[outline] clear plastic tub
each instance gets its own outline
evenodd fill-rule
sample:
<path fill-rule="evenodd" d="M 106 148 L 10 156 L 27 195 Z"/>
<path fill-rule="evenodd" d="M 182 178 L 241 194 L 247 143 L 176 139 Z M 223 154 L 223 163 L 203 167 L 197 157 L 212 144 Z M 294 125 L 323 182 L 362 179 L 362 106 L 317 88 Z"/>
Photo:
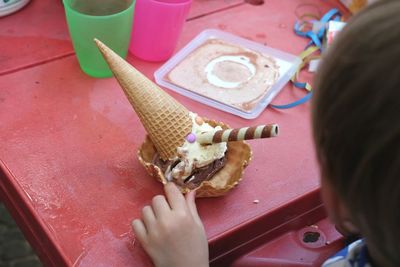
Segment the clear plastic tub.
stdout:
<path fill-rule="evenodd" d="M 253 119 L 257 117 L 280 91 L 295 73 L 301 61 L 298 57 L 222 31 L 209 29 L 202 32 L 176 54 L 155 72 L 155 79 L 158 84 L 181 94 L 202 103 L 247 119 Z"/>

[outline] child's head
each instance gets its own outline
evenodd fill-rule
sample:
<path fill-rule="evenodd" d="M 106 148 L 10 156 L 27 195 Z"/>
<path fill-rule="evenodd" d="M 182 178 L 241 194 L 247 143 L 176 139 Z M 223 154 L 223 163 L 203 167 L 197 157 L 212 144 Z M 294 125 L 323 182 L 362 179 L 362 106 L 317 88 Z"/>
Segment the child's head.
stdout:
<path fill-rule="evenodd" d="M 372 5 L 350 20 L 347 26 L 324 56 L 315 81 L 316 90 L 313 99 L 313 122 L 314 136 L 318 159 L 321 165 L 322 183 L 322 191 L 330 191 L 327 207 L 332 219 L 340 224 L 344 220 L 350 220 L 358 229 L 364 238 L 374 259 L 385 266 L 400 266 L 400 0 L 386 1 L 382 0 Z"/>

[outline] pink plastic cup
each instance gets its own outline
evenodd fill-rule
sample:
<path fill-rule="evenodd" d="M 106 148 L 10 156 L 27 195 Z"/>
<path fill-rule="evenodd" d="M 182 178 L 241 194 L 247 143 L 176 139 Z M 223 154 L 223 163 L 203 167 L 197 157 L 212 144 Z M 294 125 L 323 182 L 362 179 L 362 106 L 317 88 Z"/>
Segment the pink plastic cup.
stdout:
<path fill-rule="evenodd" d="M 191 5 L 192 0 L 137 0 L 136 2 L 134 19 L 129 51 L 134 55 L 144 60 L 156 62 L 159 61 L 164 61 L 171 57 L 175 50 L 178 39 L 180 35 Z"/>

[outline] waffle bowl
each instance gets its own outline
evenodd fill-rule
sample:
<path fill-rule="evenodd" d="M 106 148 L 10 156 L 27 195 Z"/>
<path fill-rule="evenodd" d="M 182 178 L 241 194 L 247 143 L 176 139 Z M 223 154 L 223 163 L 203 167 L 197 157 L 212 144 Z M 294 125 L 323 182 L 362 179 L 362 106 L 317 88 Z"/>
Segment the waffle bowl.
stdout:
<path fill-rule="evenodd" d="M 224 195 L 236 186 L 241 181 L 244 170 L 251 160 L 252 153 L 250 146 L 244 141 L 238 141 L 234 142 L 228 142 L 228 147 L 226 153 L 227 160 L 224 167 L 220 170 L 209 180 L 203 181 L 196 189 L 196 197 L 216 197 Z M 160 168 L 153 163 L 153 159 L 157 151 L 150 137 L 147 135 L 144 141 L 138 150 L 137 155 L 140 162 L 145 168 L 148 173 L 160 182 L 164 184 L 168 182 Z M 212 120 L 204 119 L 206 123 L 207 123 L 214 127 L 220 125 L 224 130 L 229 128 L 226 124 Z M 182 193 L 186 193 L 190 191 L 190 189 L 182 187 L 178 186 Z"/>

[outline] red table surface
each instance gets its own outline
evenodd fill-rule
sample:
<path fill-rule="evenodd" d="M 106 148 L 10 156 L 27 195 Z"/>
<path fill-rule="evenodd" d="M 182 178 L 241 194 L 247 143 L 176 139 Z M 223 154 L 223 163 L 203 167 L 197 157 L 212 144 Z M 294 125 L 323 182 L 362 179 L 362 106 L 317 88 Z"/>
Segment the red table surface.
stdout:
<path fill-rule="evenodd" d="M 130 227 L 132 219 L 139 217 L 143 206 L 149 204 L 153 196 L 162 193 L 162 186 L 147 174 L 136 158 L 136 152 L 145 135 L 145 131 L 114 78 L 98 79 L 89 77 L 81 71 L 72 50 L 59 1 L 39 1 L 35 0 L 24 10 L 4 20 L 9 27 L 22 19 L 22 14 L 39 20 L 48 27 L 34 29 L 26 22 L 19 33 L 2 30 L 10 34 L 5 38 L 1 38 L 1 58 L 5 65 L 0 71 L 0 118 L 0 164 L 2 171 L 0 186 L 2 197 L 46 265 L 63 266 L 150 266 L 151 262 L 134 237 Z M 280 239 L 291 240 L 291 230 L 300 229 L 312 224 L 323 225 L 327 242 L 338 240 L 339 236 L 326 221 L 318 194 L 318 170 L 313 151 L 310 127 L 310 112 L 308 103 L 292 109 L 279 111 L 268 108 L 257 119 L 249 121 L 206 106 L 167 90 L 174 97 L 189 109 L 207 117 L 225 122 L 235 127 L 275 122 L 280 125 L 280 136 L 274 139 L 250 141 L 253 151 L 253 160 L 246 170 L 240 185 L 224 197 L 197 200 L 198 207 L 205 226 L 210 245 L 210 260 L 215 266 L 231 264 L 234 258 L 249 252 L 254 248 L 273 243 Z M 308 41 L 293 34 L 292 28 L 299 10 L 317 9 L 322 13 L 338 5 L 335 1 L 268 0 L 264 5 L 255 6 L 233 2 L 224 8 L 215 5 L 209 10 L 195 1 L 191 14 L 196 14 L 186 24 L 177 49 L 183 46 L 204 29 L 218 28 L 293 54 L 300 53 Z M 302 96 L 304 92 L 287 85 L 273 103 L 288 103 Z M 163 63 L 147 63 L 128 55 L 128 60 L 151 79 L 154 72 Z M 27 41 L 31 42 L 21 56 L 14 49 Z M 319 263 L 321 251 L 311 257 L 307 266 Z M 53 43 L 46 43 L 54 38 L 58 40 Z M 258 205 L 252 202 L 259 199 Z"/>

